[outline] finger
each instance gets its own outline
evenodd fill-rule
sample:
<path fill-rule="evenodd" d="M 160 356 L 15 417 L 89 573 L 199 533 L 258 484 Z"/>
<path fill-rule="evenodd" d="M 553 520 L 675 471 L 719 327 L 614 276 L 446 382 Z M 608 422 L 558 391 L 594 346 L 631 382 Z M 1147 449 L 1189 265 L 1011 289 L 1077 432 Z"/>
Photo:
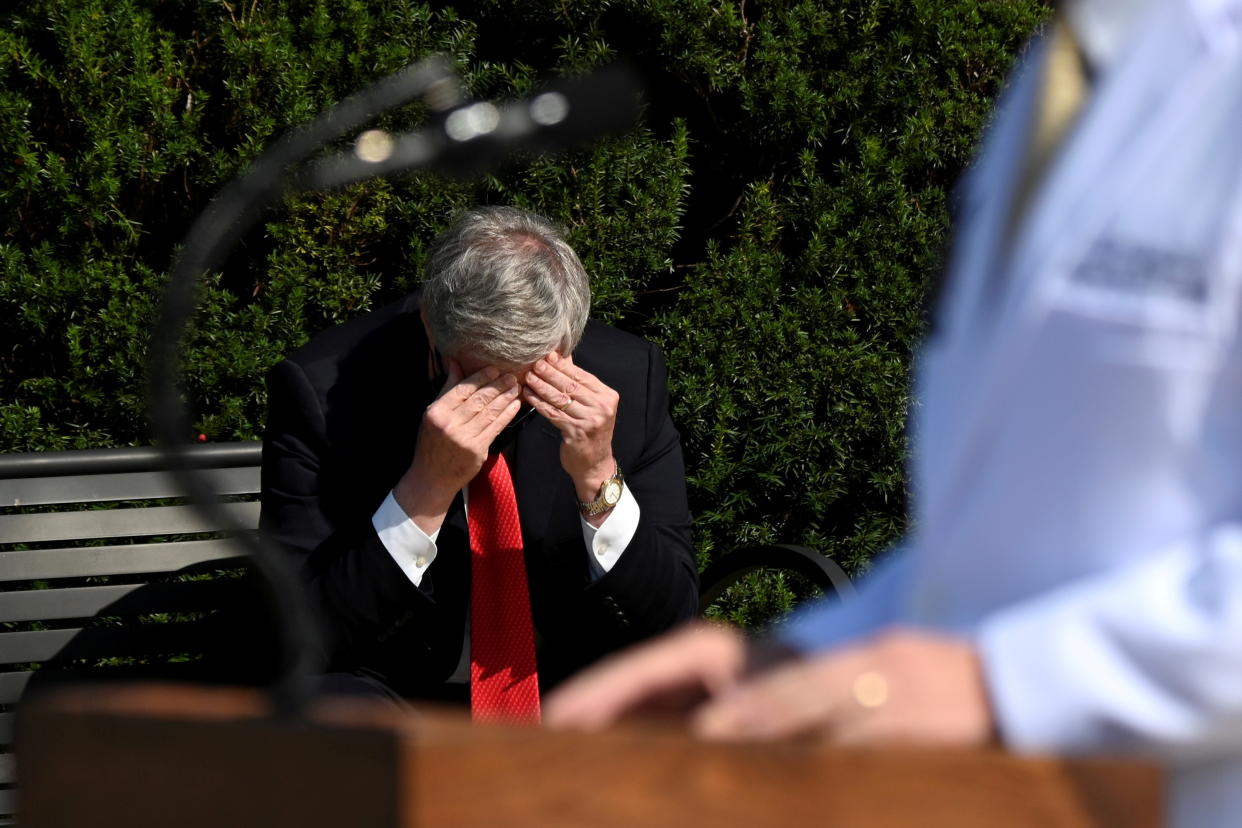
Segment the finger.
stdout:
<path fill-rule="evenodd" d="M 585 408 L 590 404 L 584 399 L 576 398 L 570 393 L 562 390 L 533 373 L 527 377 L 526 387 L 528 400 L 532 397 L 550 408 L 555 409 L 561 418 L 572 417 L 573 403 L 577 403 Z"/>
<path fill-rule="evenodd" d="M 555 355 L 554 353 L 536 362 L 530 374 L 553 386 L 559 391 L 572 396 L 580 384 L 575 378 L 564 372 L 556 365 L 550 362 Z"/>
<path fill-rule="evenodd" d="M 518 401 L 521 389 L 513 375 L 504 375 L 480 391 L 476 398 L 462 408 L 467 408 L 483 401 L 482 406 L 477 408 L 467 422 L 467 426 L 473 430 L 469 433 L 478 434 L 488 429 L 496 418 L 500 417 L 512 402 Z"/>
<path fill-rule="evenodd" d="M 494 366 L 488 365 L 468 377 L 455 383 L 452 390 L 452 397 L 458 406 L 466 402 L 483 387 L 497 379 L 500 375 L 500 371 Z M 450 375 L 452 375 L 454 362 L 450 359 Z M 455 369 L 460 377 L 461 369 L 459 365 Z"/>
<path fill-rule="evenodd" d="M 830 660 L 818 659 L 777 668 L 705 705 L 695 717 L 692 727 L 696 734 L 707 739 L 726 740 L 752 739 L 767 740 L 819 734 L 831 731 L 845 707 L 841 688 L 836 685 L 838 671 Z"/>
<path fill-rule="evenodd" d="M 879 744 L 894 745 L 905 743 L 913 743 L 917 740 L 903 738 L 903 734 L 892 726 L 888 712 L 881 709 L 850 717 L 845 717 L 830 730 L 823 735 L 830 744 L 842 746 L 858 746 Z"/>
<path fill-rule="evenodd" d="M 504 397 L 515 398 L 520 390 L 516 377 L 511 374 L 502 374 L 480 388 L 466 400 L 462 403 L 458 410 L 464 412 L 468 412 L 464 418 L 465 422 L 470 422 L 479 417 L 489 420 L 494 416 L 495 411 L 488 411 L 499 398 Z M 496 409 L 503 408 L 503 404 Z"/>
<path fill-rule="evenodd" d="M 694 643 L 684 636 L 674 635 L 614 657 L 587 671 L 564 685 L 548 698 L 543 711 L 543 722 L 551 727 L 595 730 L 617 721 L 628 712 L 670 692 L 703 685 L 693 660 Z"/>
<path fill-rule="evenodd" d="M 529 383 L 522 393 L 522 399 L 546 419 L 558 426 L 569 419 L 557 408 L 541 398 L 529 387 Z"/>
<path fill-rule="evenodd" d="M 560 431 L 564 435 L 573 420 L 561 410 L 538 397 L 534 392 L 528 388 L 522 392 L 522 399 Z"/>
<path fill-rule="evenodd" d="M 590 403 L 580 399 L 572 399 L 554 390 L 550 391 L 559 404 L 550 401 L 540 396 L 528 384 L 522 393 L 523 400 L 534 408 L 546 419 L 563 432 L 567 427 L 575 425 L 583 426 L 585 419 L 590 410 Z"/>
<path fill-rule="evenodd" d="M 687 690 L 700 690 L 692 699 L 718 692 L 730 685 L 740 673 L 744 662 L 744 641 L 733 629 L 696 623 L 658 639 L 611 657 L 566 682 L 545 700 L 542 719 L 546 725 L 556 728 L 596 730 L 614 722 L 631 712 L 663 699 L 686 695 Z"/>
<path fill-rule="evenodd" d="M 553 352 L 547 356 L 553 367 L 572 380 L 592 390 L 599 391 L 605 385 L 595 375 L 576 365 L 573 360 L 572 355 L 563 355 Z"/>
<path fill-rule="evenodd" d="M 514 418 L 521 408 L 521 404 L 514 393 L 507 392 L 497 400 L 495 404 L 504 403 L 495 413 L 494 417 L 486 422 L 482 422 L 478 437 L 481 441 L 486 441 L 488 446 Z M 476 420 L 482 421 L 483 417 L 476 417 Z"/>

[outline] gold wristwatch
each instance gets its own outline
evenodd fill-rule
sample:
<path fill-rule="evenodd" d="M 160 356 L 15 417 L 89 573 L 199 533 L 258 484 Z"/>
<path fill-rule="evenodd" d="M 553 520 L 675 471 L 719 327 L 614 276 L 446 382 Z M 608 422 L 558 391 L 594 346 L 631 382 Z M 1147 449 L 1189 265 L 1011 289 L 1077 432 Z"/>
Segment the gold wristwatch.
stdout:
<path fill-rule="evenodd" d="M 578 501 L 580 510 L 584 516 L 589 517 L 597 515 L 614 507 L 620 501 L 623 489 L 624 481 L 619 465 L 617 465 L 613 475 L 602 483 L 597 496 L 593 501 Z"/>

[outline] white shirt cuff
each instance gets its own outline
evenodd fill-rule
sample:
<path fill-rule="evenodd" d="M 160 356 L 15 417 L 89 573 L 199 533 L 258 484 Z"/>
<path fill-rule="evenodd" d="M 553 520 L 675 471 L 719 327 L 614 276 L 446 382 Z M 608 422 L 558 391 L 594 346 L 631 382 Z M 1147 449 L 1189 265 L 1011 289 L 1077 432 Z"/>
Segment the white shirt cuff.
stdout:
<path fill-rule="evenodd" d="M 424 573 L 435 560 L 437 553 L 436 541 L 439 529 L 428 537 L 404 511 L 396 501 L 391 491 L 372 517 L 372 524 L 382 544 L 396 563 L 415 586 L 419 586 Z"/>
<path fill-rule="evenodd" d="M 436 541 L 439 530 L 429 536 L 405 513 L 390 492 L 372 517 L 372 524 L 381 542 L 395 562 L 415 586 L 419 586 L 424 573 L 435 560 L 437 553 Z M 588 566 L 593 580 L 597 580 L 613 568 L 632 539 L 638 527 L 641 512 L 638 504 L 628 487 L 624 487 L 621 498 L 600 527 L 595 527 L 580 516 L 583 539 L 589 553 Z"/>
<path fill-rule="evenodd" d="M 632 539 L 639 525 L 640 509 L 628 486 L 623 486 L 621 498 L 599 527 L 592 526 L 585 518 L 580 518 L 584 542 L 589 551 L 588 562 L 592 580 L 597 580 L 613 568 Z"/>

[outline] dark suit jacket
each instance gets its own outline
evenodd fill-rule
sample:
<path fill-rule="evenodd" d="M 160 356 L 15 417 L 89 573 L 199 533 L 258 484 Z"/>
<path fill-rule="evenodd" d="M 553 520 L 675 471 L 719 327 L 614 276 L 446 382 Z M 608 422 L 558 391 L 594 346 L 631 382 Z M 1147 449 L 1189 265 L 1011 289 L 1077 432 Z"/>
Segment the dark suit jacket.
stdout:
<path fill-rule="evenodd" d="M 439 553 L 416 588 L 401 571 L 376 536 L 370 517 L 412 461 L 422 414 L 435 395 L 426 378 L 427 350 L 415 296 L 323 333 L 274 368 L 269 376 L 269 413 L 263 460 L 262 529 L 302 559 L 305 576 L 326 622 L 331 669 L 369 672 L 407 696 L 438 695 L 461 655 L 469 598 L 469 547 L 460 494 L 436 539 Z M 613 569 L 596 582 L 590 582 L 575 490 L 559 461 L 560 432 L 536 413 L 515 428 L 512 468 L 522 525 L 541 683 L 545 688 L 608 652 L 667 629 L 696 613 L 697 585 L 680 442 L 668 412 L 664 359 L 655 345 L 591 320 L 574 360 L 618 392 L 620 400 L 612 447 L 642 514 L 637 533 Z"/>

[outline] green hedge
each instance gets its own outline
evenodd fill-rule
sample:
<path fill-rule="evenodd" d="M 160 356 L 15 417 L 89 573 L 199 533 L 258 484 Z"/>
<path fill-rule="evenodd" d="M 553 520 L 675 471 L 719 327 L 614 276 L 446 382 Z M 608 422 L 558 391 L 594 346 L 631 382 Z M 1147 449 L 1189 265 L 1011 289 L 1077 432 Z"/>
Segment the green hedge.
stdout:
<path fill-rule="evenodd" d="M 254 439 L 263 431 L 263 371 L 314 332 L 390 300 L 416 284 L 424 247 L 455 211 L 474 202 L 511 203 L 537 210 L 563 222 L 595 278 L 595 314 L 657 341 L 668 351 L 675 411 L 686 447 L 701 563 L 744 541 L 809 542 L 855 571 L 903 529 L 905 500 L 903 466 L 910 355 L 921 329 L 923 291 L 944 243 L 947 193 L 966 161 L 1003 73 L 1047 7 L 1033 0 L 791 0 L 727 4 L 690 0 L 576 0 L 572 3 L 420 3 L 392 0 L 26 0 L 0 14 L 0 142 L 10 161 L 0 191 L 0 451 L 134 444 L 147 441 L 141 394 L 149 321 L 177 242 L 211 196 L 278 135 L 374 79 L 431 52 L 449 53 L 475 97 L 502 98 L 527 93 L 545 78 L 626 57 L 645 74 L 648 90 L 644 127 L 624 137 L 560 157 L 514 164 L 478 182 L 409 178 L 292 198 L 250 235 L 203 292 L 203 309 L 187 345 L 185 376 L 198 430 L 215 440 Z M 750 622 L 792 599 L 788 585 L 778 578 L 752 583 L 721 610 Z M 388 128 L 413 129 L 424 115 L 416 104 L 384 117 Z"/>

